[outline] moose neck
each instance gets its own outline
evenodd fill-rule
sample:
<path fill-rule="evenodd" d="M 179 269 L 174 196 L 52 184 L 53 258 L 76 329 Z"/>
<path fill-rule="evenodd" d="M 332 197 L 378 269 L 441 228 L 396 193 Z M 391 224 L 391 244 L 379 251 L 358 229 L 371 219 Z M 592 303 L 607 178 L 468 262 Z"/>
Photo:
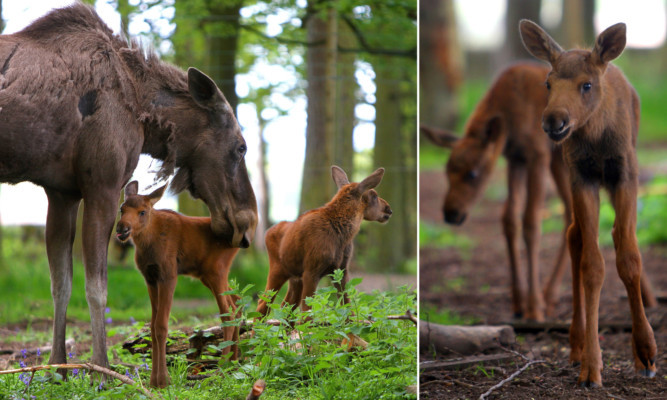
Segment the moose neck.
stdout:
<path fill-rule="evenodd" d="M 324 207 L 324 214 L 329 222 L 334 232 L 342 242 L 350 242 L 358 232 L 363 218 L 363 210 L 361 207 L 361 200 L 352 200 L 350 192 L 342 193 L 340 192 L 328 203 Z"/>

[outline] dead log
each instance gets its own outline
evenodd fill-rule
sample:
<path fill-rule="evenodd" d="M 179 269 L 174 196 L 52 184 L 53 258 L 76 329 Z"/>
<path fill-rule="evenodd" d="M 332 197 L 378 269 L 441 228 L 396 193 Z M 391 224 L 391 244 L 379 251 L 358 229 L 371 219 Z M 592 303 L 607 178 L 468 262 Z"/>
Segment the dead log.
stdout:
<path fill-rule="evenodd" d="M 426 352 L 435 351 L 442 354 L 452 353 L 462 355 L 474 354 L 482 351 L 511 344 L 515 342 L 515 336 L 513 328 L 509 325 L 493 326 L 473 326 L 443 325 L 435 324 L 422 321 L 419 327 L 420 335 L 420 346 L 422 351 Z"/>

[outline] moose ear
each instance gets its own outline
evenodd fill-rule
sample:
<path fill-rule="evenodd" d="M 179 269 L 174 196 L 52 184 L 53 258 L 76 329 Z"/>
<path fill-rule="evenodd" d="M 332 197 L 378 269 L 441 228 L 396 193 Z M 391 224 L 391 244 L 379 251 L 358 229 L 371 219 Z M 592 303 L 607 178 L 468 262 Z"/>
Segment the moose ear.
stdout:
<path fill-rule="evenodd" d="M 489 119 L 486 124 L 484 130 L 484 140 L 487 142 L 495 142 L 501 137 L 503 130 L 503 122 L 500 116 L 496 115 Z"/>
<path fill-rule="evenodd" d="M 343 186 L 348 184 L 350 183 L 348 178 L 346 174 L 343 169 L 335 165 L 331 167 L 332 177 L 338 188 L 339 189 Z"/>
<path fill-rule="evenodd" d="M 563 50 L 557 42 L 546 33 L 543 29 L 533 22 L 526 19 L 522 19 L 519 24 L 520 35 L 525 48 L 531 54 L 537 58 L 553 64 L 563 51 Z"/>
<path fill-rule="evenodd" d="M 601 65 L 605 65 L 610 61 L 620 56 L 626 45 L 626 25 L 623 23 L 618 23 L 604 30 L 597 38 L 595 45 L 592 51 L 592 59 Z"/>
<path fill-rule="evenodd" d="M 190 67 L 187 72 L 188 74 L 188 91 L 198 105 L 210 110 L 223 110 L 229 106 L 222 92 L 218 88 L 214 81 L 205 74 L 194 67 Z"/>
<path fill-rule="evenodd" d="M 385 170 L 384 168 L 379 168 L 362 181 L 359 183 L 358 190 L 363 193 L 378 186 L 382 180 Z"/>
<path fill-rule="evenodd" d="M 131 182 L 127 184 L 124 190 L 124 196 L 126 200 L 129 196 L 133 196 L 138 194 L 138 181 L 131 181 Z"/>
<path fill-rule="evenodd" d="M 152 206 L 153 206 L 160 200 L 164 193 L 167 187 L 167 183 L 161 187 L 155 190 L 147 196 L 151 205 Z"/>
<path fill-rule="evenodd" d="M 425 135 L 427 139 L 436 145 L 445 148 L 452 148 L 454 145 L 460 138 L 453 133 L 449 131 L 431 127 L 421 124 L 420 127 L 421 132 Z"/>

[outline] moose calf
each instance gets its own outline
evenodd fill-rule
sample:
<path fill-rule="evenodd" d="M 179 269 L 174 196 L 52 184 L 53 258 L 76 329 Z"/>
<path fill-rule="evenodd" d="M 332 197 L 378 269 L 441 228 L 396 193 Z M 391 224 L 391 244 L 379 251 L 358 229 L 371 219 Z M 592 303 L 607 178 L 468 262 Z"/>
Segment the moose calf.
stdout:
<path fill-rule="evenodd" d="M 569 170 L 571 191 L 573 200 L 573 222 L 566 233 L 572 262 L 573 290 L 573 315 L 570 330 L 571 361 L 582 365 L 578 380 L 582 386 L 601 386 L 602 360 L 598 336 L 598 318 L 600 293 L 605 273 L 604 261 L 598 243 L 599 211 L 599 191 L 602 186 L 608 190 L 616 215 L 612 232 L 616 257 L 617 270 L 627 290 L 632 318 L 632 345 L 636 368 L 642 375 L 652 377 L 656 374 L 656 345 L 652 329 L 645 315 L 641 287 L 642 264 L 636 236 L 638 169 L 635 145 L 638 132 L 640 108 L 638 95 L 620 70 L 609 62 L 621 54 L 626 44 L 626 25 L 621 23 L 612 26 L 600 33 L 592 50 L 575 50 L 565 51 L 539 26 L 527 19 L 520 22 L 520 33 L 526 49 L 536 57 L 552 65 L 546 79 L 547 103 L 542 115 L 542 129 L 555 143 L 562 143 L 564 158 Z"/>
<path fill-rule="evenodd" d="M 146 281 L 152 308 L 151 323 L 152 357 L 151 386 L 164 387 L 169 384 L 166 362 L 166 345 L 169 315 L 178 275 L 188 275 L 198 278 L 215 296 L 223 322 L 231 320 L 236 310 L 236 296 L 220 294 L 229 290 L 228 281 L 229 269 L 238 249 L 215 235 L 211 228 L 211 219 L 206 217 L 188 217 L 169 210 L 156 210 L 152 207 L 163 195 L 166 185 L 147 195 L 138 195 L 138 181 L 132 181 L 125 187 L 125 200 L 121 207 L 121 217 L 116 229 L 118 239 L 123 242 L 131 238 L 135 246 L 135 263 Z M 238 327 L 223 327 L 225 340 L 238 341 Z M 238 348 L 235 344 L 223 350 L 223 355 L 232 352 L 232 359 L 238 358 Z"/>
<path fill-rule="evenodd" d="M 265 291 L 273 290 L 277 292 L 288 279 L 289 289 L 284 301 L 295 306 L 299 305 L 303 311 L 309 310 L 305 298 L 313 295 L 320 279 L 338 269 L 343 269 L 343 278 L 337 289 L 342 293 L 348 280 L 347 268 L 352 257 L 353 249 L 353 240 L 359 230 L 362 219 L 384 223 L 388 221 L 392 213 L 390 206 L 385 200 L 379 197 L 373 188 L 380 183 L 384 173 L 383 167 L 378 169 L 360 183 L 350 183 L 346 174 L 340 167 L 332 166 L 332 177 L 338 188 L 338 192 L 331 201 L 322 207 L 306 212 L 293 222 L 280 222 L 267 231 L 265 240 L 269 258 L 270 268 Z M 257 310 L 264 316 L 268 311 L 267 302 L 260 299 Z M 344 302 L 349 302 L 348 298 L 344 295 Z"/>

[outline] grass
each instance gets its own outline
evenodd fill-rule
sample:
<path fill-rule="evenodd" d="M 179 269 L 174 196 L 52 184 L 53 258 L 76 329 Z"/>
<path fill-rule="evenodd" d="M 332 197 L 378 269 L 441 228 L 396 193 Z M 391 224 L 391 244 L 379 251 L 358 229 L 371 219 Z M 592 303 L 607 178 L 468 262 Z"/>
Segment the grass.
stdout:
<path fill-rule="evenodd" d="M 453 311 L 446 308 L 441 309 L 431 304 L 425 303 L 420 303 L 419 316 L 419 320 L 444 325 L 472 325 L 479 322 L 478 318 L 467 316 L 463 316 Z"/>
<path fill-rule="evenodd" d="M 469 237 L 460 233 L 456 232 L 450 227 L 444 224 L 435 224 L 421 219 L 419 229 L 419 242 L 421 248 L 446 248 L 455 247 L 465 254 L 469 254 L 469 253 L 475 245 L 475 242 Z"/>
<path fill-rule="evenodd" d="M 415 326 L 409 322 L 386 319 L 391 314 L 402 314 L 416 306 L 416 293 L 403 287 L 398 293 L 380 293 L 366 294 L 358 292 L 355 287 L 361 280 L 352 280 L 346 289 L 351 301 L 346 305 L 339 299 L 333 287 L 321 287 L 309 303 L 313 310 L 304 313 L 274 304 L 270 316 L 285 322 L 281 327 L 256 322 L 253 335 L 240 340 L 242 359 L 237 362 L 222 361 L 211 378 L 201 381 L 186 381 L 189 366 L 183 355 L 169 356 L 171 362 L 169 368 L 172 384 L 169 388 L 158 391 L 165 399 L 195 398 L 200 399 L 244 399 L 253 382 L 260 378 L 267 382 L 267 392 L 261 399 L 386 399 L 417 398 L 406 389 L 416 384 L 417 358 Z M 45 379 L 42 372 L 35 375 L 36 381 L 29 385 L 25 384 L 26 376 L 14 375 L 0 376 L 0 392 L 4 398 L 61 398 L 82 399 L 105 398 L 144 398 L 135 387 L 113 384 L 101 390 L 89 384 L 87 378 L 81 378 L 80 374 L 60 384 L 42 384 Z M 120 348 L 120 344 L 109 349 L 111 355 L 115 350 L 122 363 L 136 366 L 137 370 L 118 365 L 114 366 L 121 373 L 128 373 L 133 379 L 148 382 L 150 374 L 146 360 L 140 355 L 131 355 Z M 255 317 L 251 285 L 236 291 L 242 297 L 239 304 L 244 313 L 239 320 Z M 366 348 L 350 352 L 339 341 L 351 333 L 357 334 L 370 344 Z M 137 326 L 118 327 L 118 334 L 129 336 L 139 333 Z M 287 340 L 292 329 L 288 324 L 296 324 L 297 336 Z M 337 281 L 343 275 L 339 273 L 332 278 Z M 299 323 L 305 317 L 311 318 L 309 322 Z"/>

